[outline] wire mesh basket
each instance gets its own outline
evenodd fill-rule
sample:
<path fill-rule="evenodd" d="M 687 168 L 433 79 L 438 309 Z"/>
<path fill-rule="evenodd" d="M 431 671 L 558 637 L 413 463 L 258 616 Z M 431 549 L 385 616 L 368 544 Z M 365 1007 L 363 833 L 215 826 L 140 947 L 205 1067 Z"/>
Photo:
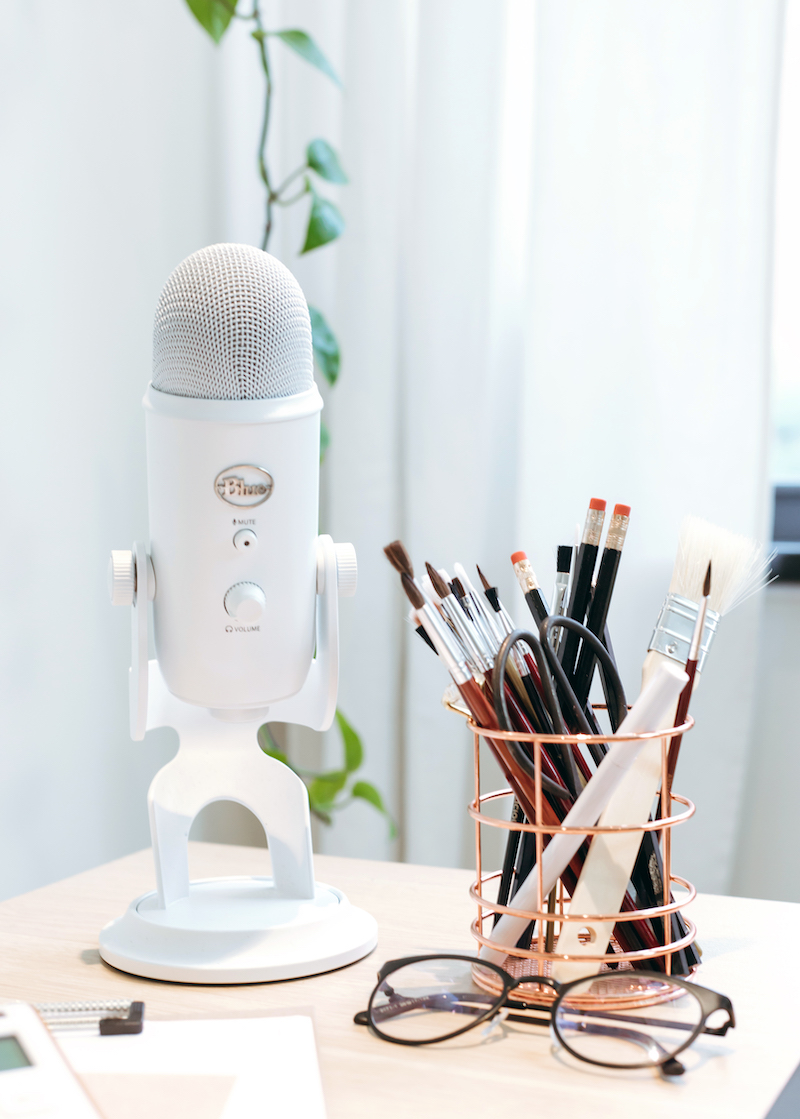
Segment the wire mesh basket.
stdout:
<path fill-rule="evenodd" d="M 541 1004 L 555 998 L 552 988 L 536 983 L 537 976 L 551 976 L 555 964 L 575 958 L 557 951 L 560 932 L 568 922 L 580 922 L 581 961 L 596 964 L 599 980 L 603 973 L 648 968 L 650 976 L 645 995 L 631 974 L 630 1005 L 643 1005 L 674 997 L 674 989 L 665 984 L 662 993 L 652 981 L 660 970 L 666 977 L 672 973 L 674 958 L 695 942 L 697 928 L 681 912 L 696 896 L 695 886 L 672 871 L 672 828 L 687 821 L 696 812 L 693 802 L 671 790 L 667 767 L 670 738 L 688 731 L 694 724 L 691 718 L 665 736 L 662 732 L 618 737 L 614 740 L 651 742 L 660 739 L 661 773 L 658 807 L 647 823 L 627 826 L 562 827 L 545 822 L 543 813 L 542 750 L 552 744 L 582 748 L 608 743 L 608 735 L 552 735 L 486 730 L 468 718 L 467 723 L 474 736 L 474 798 L 468 809 L 475 825 L 476 878 L 469 891 L 479 910 L 470 930 L 479 947 L 498 947 L 489 940 L 497 914 L 523 918 L 534 927 L 529 947 L 502 947 L 507 954 L 503 967 L 516 978 L 530 977 L 530 982 L 516 988 L 514 998 Z M 561 879 L 549 897 L 543 896 L 542 855 L 549 837 L 559 833 L 592 836 L 625 832 L 654 833 L 654 844 L 660 854 L 661 903 L 644 909 L 625 905 L 621 912 L 609 914 L 576 913 L 571 911 L 570 896 Z M 497 895 L 502 872 L 484 870 L 483 840 L 486 829 L 502 829 L 507 835 L 515 831 L 535 835 L 535 873 L 538 879 L 536 909 L 518 909 L 512 902 L 498 904 Z M 514 793 L 510 787 L 481 793 L 481 739 L 527 743 L 534 765 L 534 818 L 520 822 L 509 819 Z M 623 950 L 616 934 L 621 926 L 637 921 L 660 922 L 663 932 L 660 943 L 636 950 Z M 586 947 L 593 942 L 593 924 L 609 922 L 616 926 L 608 950 L 601 954 L 586 953 Z M 490 969 L 474 969 L 477 983 L 491 989 L 493 981 Z M 598 982 L 592 1000 L 602 1002 L 602 982 Z M 675 936 L 674 914 L 680 914 L 681 935 Z M 488 808 L 504 810 L 501 816 L 489 814 Z M 677 901 L 673 895 L 673 886 L 682 891 Z"/>

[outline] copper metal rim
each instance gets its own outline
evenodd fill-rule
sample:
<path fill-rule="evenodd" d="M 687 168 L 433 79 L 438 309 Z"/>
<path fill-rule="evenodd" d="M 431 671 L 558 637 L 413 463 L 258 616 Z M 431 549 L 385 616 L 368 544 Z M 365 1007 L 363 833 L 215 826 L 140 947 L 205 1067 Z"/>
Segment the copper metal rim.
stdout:
<path fill-rule="evenodd" d="M 683 989 L 670 984 L 668 976 L 664 975 L 661 987 L 644 993 L 634 985 L 629 995 L 614 994 L 610 997 L 601 993 L 570 997 L 570 1003 L 577 1008 L 588 1010 L 606 1008 L 611 1005 L 620 1010 L 628 1010 L 665 1003 L 678 998 L 685 993 Z M 542 973 L 533 971 L 530 961 L 516 960 L 507 962 L 504 969 L 515 978 L 521 978 L 530 973 L 532 982 L 515 988 L 510 996 L 512 1000 L 530 1003 L 531 1007 L 552 1005 L 558 994 L 550 986 L 535 983 L 536 975 Z M 480 988 L 498 997 L 502 995 L 504 988 L 500 977 L 489 968 L 483 968 L 477 963 L 472 968 L 473 980 Z M 615 954 L 614 962 L 617 966 L 613 969 L 605 962 L 595 978 L 602 979 L 603 975 L 619 975 L 632 970 L 631 964 L 624 961 L 624 954 Z M 544 969 L 544 976 L 550 976 L 553 961 L 548 960 Z M 648 973 L 648 984 L 658 980 L 658 973 Z M 611 938 L 615 953 L 619 952 L 617 942 Z M 688 978 L 692 977 L 697 969 L 693 968 Z"/>
<path fill-rule="evenodd" d="M 595 735 L 578 734 L 566 735 L 527 733 L 515 731 L 505 731 L 481 728 L 471 717 L 465 717 L 468 728 L 479 736 L 499 740 L 548 744 L 607 744 L 611 737 L 616 742 L 648 741 L 681 736 L 691 730 L 694 725 L 694 719 L 688 715 L 686 721 L 682 724 L 666 730 L 624 735 L 610 733 Z M 606 711 L 606 705 L 592 704 L 593 711 Z M 462 712 L 450 704 L 450 709 L 463 716 Z"/>
<path fill-rule="evenodd" d="M 513 798 L 513 791 L 507 788 L 482 794 L 477 804 L 473 801 L 468 806 L 468 811 L 471 817 L 480 823 L 516 831 L 541 832 L 546 835 L 563 834 L 575 834 L 588 835 L 632 832 L 659 831 L 685 822 L 695 814 L 697 808 L 692 801 L 673 792 L 672 799 L 685 806 L 687 811 L 648 823 L 626 826 L 596 826 L 556 827 L 532 823 L 520 824 L 485 815 L 480 812 L 480 806 L 491 801 Z"/>
<path fill-rule="evenodd" d="M 695 886 L 678 875 L 672 874 L 669 882 L 687 891 L 687 896 L 661 906 L 634 910 L 612 914 L 572 914 L 566 905 L 557 912 L 517 909 L 490 901 L 482 892 L 477 882 L 473 882 L 470 888 L 470 895 L 487 913 L 483 913 L 482 920 L 486 920 L 490 913 L 507 914 L 532 920 L 555 923 L 570 922 L 586 923 L 612 921 L 616 923 L 659 917 L 676 912 L 690 903 L 698 895 Z M 481 887 L 492 881 L 500 879 L 502 873 L 498 871 L 482 876 Z"/>

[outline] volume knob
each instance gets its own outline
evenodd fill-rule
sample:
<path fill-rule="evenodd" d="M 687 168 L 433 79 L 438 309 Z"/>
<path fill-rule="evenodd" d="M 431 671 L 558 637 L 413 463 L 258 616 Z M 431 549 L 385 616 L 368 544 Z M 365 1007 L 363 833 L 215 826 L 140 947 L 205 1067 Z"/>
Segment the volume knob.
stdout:
<path fill-rule="evenodd" d="M 241 622 L 255 622 L 260 618 L 266 605 L 266 597 L 260 586 L 251 582 L 243 582 L 233 585 L 226 593 L 224 599 L 225 611 L 234 619 Z"/>
<path fill-rule="evenodd" d="M 108 587 L 112 605 L 132 606 L 134 600 L 135 588 L 135 576 L 133 554 L 131 550 L 112 550 L 108 570 Z"/>
<path fill-rule="evenodd" d="M 351 597 L 355 595 L 357 586 L 358 572 L 357 559 L 354 546 L 350 543 L 340 543 L 334 545 L 336 553 L 337 571 L 337 591 L 339 597 Z"/>

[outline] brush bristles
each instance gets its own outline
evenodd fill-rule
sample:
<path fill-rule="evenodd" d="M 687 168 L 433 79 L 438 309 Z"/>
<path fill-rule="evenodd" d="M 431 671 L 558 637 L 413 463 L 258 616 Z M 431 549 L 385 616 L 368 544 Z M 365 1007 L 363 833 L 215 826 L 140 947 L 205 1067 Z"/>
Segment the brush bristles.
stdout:
<path fill-rule="evenodd" d="M 383 550 L 389 561 L 398 573 L 408 575 L 409 578 L 413 578 L 413 566 L 407 551 L 400 540 L 396 540 L 385 547 Z"/>
<path fill-rule="evenodd" d="M 404 571 L 401 575 L 401 579 L 404 590 L 413 607 L 418 610 L 424 606 L 424 598 L 420 590 L 412 579 Z"/>
<path fill-rule="evenodd" d="M 482 585 L 485 592 L 487 592 L 494 589 L 491 583 L 487 579 L 479 566 L 476 563 L 476 568 Z"/>
<path fill-rule="evenodd" d="M 702 596 L 709 563 L 713 563 L 713 584 L 710 589 L 709 607 L 721 615 L 727 613 L 762 588 L 768 580 L 769 557 L 765 558 L 758 542 L 715 525 L 698 517 L 690 516 L 685 518 L 681 526 L 676 559 L 669 591 L 699 603 Z"/>
<path fill-rule="evenodd" d="M 426 569 L 434 589 L 439 598 L 443 599 L 449 596 L 450 590 L 445 581 L 438 572 L 431 564 L 426 562 Z"/>

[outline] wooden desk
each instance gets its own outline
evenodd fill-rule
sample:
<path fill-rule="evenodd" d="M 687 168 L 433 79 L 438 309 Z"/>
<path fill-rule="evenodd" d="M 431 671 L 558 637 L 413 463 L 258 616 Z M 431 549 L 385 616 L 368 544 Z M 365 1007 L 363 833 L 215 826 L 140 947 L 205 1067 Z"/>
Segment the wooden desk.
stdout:
<path fill-rule="evenodd" d="M 340 971 L 303 980 L 243 987 L 192 987 L 138 979 L 104 966 L 97 951 L 97 931 L 154 884 L 151 854 L 145 851 L 0 904 L 0 997 L 39 1001 L 115 998 L 144 999 L 149 1019 L 232 1015 L 285 1008 L 313 1008 L 329 1119 L 472 1116 L 596 1117 L 762 1119 L 800 1060 L 800 970 L 794 956 L 800 941 L 800 905 L 701 895 L 691 907 L 705 955 L 699 981 L 732 997 L 738 1025 L 727 1037 L 702 1039 L 686 1054 L 687 1075 L 667 1082 L 651 1072 L 613 1073 L 560 1058 L 542 1028 L 506 1026 L 491 1039 L 482 1039 L 478 1030 L 446 1045 L 411 1050 L 381 1042 L 351 1020 L 364 1007 L 378 967 L 384 960 L 422 950 L 473 951 L 468 929 L 475 912 L 467 893 L 472 872 L 317 856 L 316 878 L 342 888 L 354 903 L 371 911 L 379 923 L 379 946 L 369 958 Z M 211 844 L 191 844 L 192 877 L 268 872 L 264 850 Z"/>

